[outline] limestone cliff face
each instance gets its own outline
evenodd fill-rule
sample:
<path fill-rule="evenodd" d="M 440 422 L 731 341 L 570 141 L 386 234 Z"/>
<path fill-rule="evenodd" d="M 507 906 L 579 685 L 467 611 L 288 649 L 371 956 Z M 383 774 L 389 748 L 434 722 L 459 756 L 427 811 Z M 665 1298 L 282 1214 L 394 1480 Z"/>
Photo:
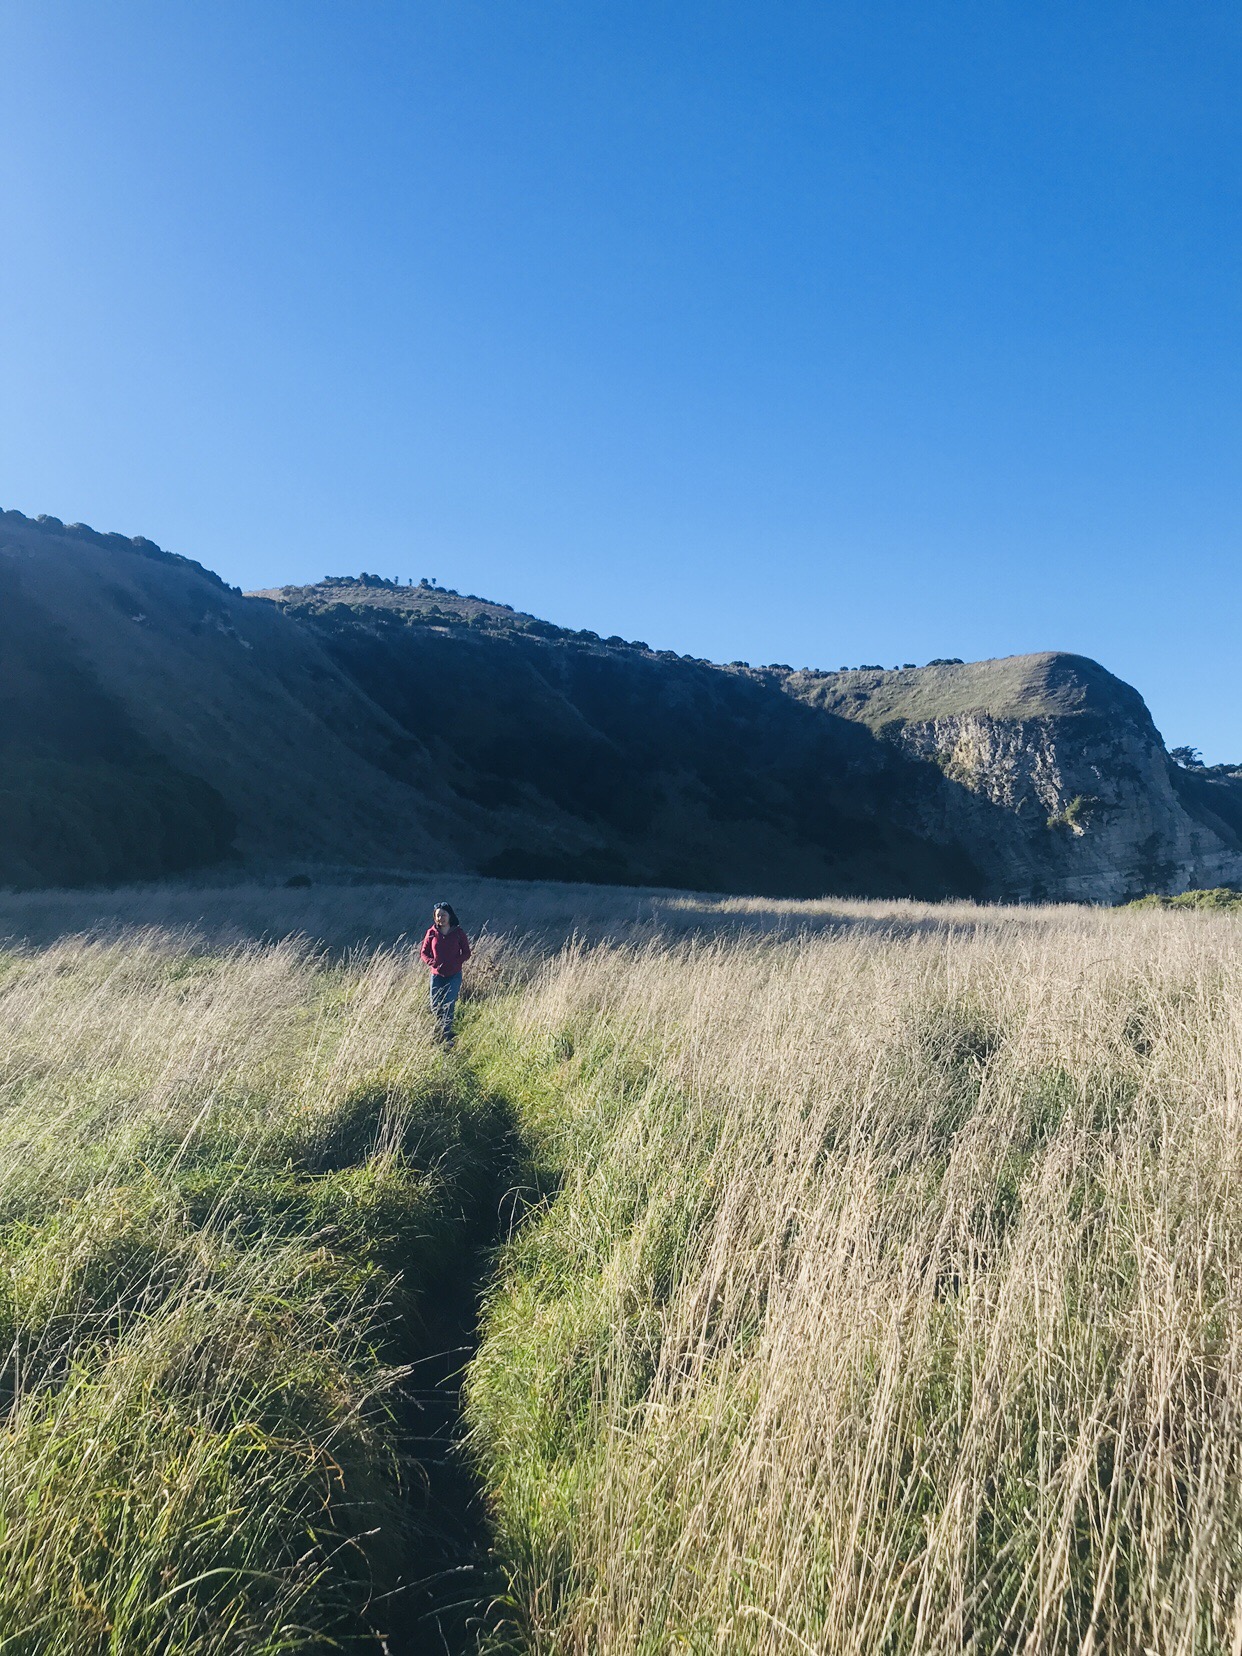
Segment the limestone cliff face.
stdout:
<path fill-rule="evenodd" d="M 994 895 L 1111 903 L 1150 891 L 1176 891 L 1242 880 L 1242 852 L 1186 812 L 1171 784 L 1168 759 L 1160 743 L 1132 725 L 1087 735 L 1054 718 L 1015 723 L 975 713 L 904 726 L 898 738 L 904 752 L 935 763 L 944 775 L 926 819 L 947 833 L 977 841 L 975 858 L 989 878 Z"/>
<path fill-rule="evenodd" d="M 967 842 L 987 883 L 988 896 L 1114 903 L 1148 891 L 1168 892 L 1242 881 L 1242 838 L 1216 814 L 1187 803 L 1174 785 L 1174 770 L 1145 705 L 1137 692 L 1086 658 L 1052 654 L 873 675 L 871 683 L 841 682 L 810 695 L 820 706 L 862 720 L 911 758 L 939 773 L 918 807 L 921 828 L 937 837 Z M 855 673 L 832 678 L 859 681 Z"/>

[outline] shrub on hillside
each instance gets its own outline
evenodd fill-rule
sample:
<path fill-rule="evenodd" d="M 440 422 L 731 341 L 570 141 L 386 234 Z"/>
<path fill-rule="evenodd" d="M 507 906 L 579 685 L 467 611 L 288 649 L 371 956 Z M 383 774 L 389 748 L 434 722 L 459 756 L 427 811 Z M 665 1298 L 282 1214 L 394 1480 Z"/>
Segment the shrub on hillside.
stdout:
<path fill-rule="evenodd" d="M 1223 886 L 1186 891 L 1175 895 L 1151 894 L 1135 900 L 1126 906 L 1133 908 L 1153 908 L 1203 910 L 1233 912 L 1242 911 L 1242 889 Z"/>

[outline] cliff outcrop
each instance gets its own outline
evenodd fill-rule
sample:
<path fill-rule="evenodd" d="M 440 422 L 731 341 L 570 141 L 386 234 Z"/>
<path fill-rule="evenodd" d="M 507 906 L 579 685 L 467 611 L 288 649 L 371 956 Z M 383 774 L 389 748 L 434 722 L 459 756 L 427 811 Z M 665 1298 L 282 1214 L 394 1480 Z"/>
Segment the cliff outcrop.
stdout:
<path fill-rule="evenodd" d="M 1024 900 L 1051 899 L 1113 903 L 1139 895 L 1242 881 L 1242 841 L 1236 816 L 1242 787 L 1223 785 L 1214 799 L 1172 762 L 1140 694 L 1090 659 L 1069 654 L 1049 653 L 981 662 L 944 664 L 896 673 L 794 676 L 789 688 L 815 706 L 856 719 L 940 775 L 918 813 L 925 832 L 971 843 L 989 895 Z"/>

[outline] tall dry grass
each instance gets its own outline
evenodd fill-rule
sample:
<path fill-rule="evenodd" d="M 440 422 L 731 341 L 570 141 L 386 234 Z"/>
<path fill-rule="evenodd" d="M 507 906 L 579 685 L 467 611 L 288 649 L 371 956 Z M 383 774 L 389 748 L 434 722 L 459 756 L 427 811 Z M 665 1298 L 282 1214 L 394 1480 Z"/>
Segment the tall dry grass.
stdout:
<path fill-rule="evenodd" d="M 767 936 L 860 930 L 882 934 L 971 932 L 992 927 L 999 916 L 1037 930 L 1084 911 L 1049 907 L 1014 911 L 961 902 L 936 904 L 904 899 L 877 901 L 833 897 L 806 901 L 637 888 L 494 880 L 457 874 L 404 874 L 382 881 L 366 873 L 315 869 L 310 886 L 291 886 L 283 875 L 239 877 L 211 885 L 184 883 L 82 891 L 0 892 L 0 940 L 46 946 L 71 935 L 101 940 L 149 928 L 189 935 L 214 948 L 302 936 L 332 950 L 372 950 L 423 936 L 435 902 L 450 899 L 472 935 L 502 939 L 528 957 L 558 951 L 569 938 L 638 942 L 645 936 L 736 936 L 743 932 Z"/>
<path fill-rule="evenodd" d="M 493 1082 L 521 1100 L 528 1133 L 563 1185 L 506 1255 L 470 1388 L 474 1443 L 490 1483 L 516 1620 L 539 1652 L 1028 1652 L 1237 1653 L 1242 1643 L 1242 933 L 1229 920 L 1083 913 L 1035 917 L 991 912 L 983 926 L 902 936 L 863 931 L 764 944 L 751 940 L 569 950 L 476 1032 L 476 1056 Z"/>
<path fill-rule="evenodd" d="M 525 1136 L 527 1212 L 500 1253 L 469 1385 L 470 1441 L 488 1492 L 510 1626 L 539 1653 L 1169 1653 L 1242 1652 L 1242 1129 L 1242 934 L 1228 917 L 834 902 L 818 904 L 427 881 L 426 889 L 238 887 L 0 899 L 0 930 L 30 941 L 0 955 L 0 1652 L 288 1651 L 376 1637 L 411 1541 L 391 1389 L 423 1302 L 510 1178 L 507 1103 Z M 422 972 L 396 939 L 421 930 L 427 901 L 445 894 L 488 939 L 451 1068 L 429 1048 Z M 331 955 L 284 935 L 298 929 L 337 947 Z"/>

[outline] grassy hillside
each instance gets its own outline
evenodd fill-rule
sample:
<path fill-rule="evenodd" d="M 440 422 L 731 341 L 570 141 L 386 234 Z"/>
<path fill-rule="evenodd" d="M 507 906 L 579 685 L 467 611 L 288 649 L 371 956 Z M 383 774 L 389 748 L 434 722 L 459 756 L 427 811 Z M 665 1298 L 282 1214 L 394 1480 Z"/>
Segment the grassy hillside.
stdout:
<path fill-rule="evenodd" d="M 400 1376 L 437 1294 L 472 1298 L 473 1238 L 500 1224 L 477 1353 L 467 1370 L 468 1443 L 491 1517 L 493 1580 L 456 1576 L 479 1610 L 448 1646 L 561 1653 L 751 1652 L 1226 1652 L 1242 1591 L 1242 1312 L 1232 1263 L 1242 1240 L 1233 1077 L 1241 1065 L 1242 937 L 1231 914 L 710 899 L 686 895 L 439 881 L 424 888 L 230 888 L 110 897 L 0 897 L 0 930 L 30 939 L 0 958 L 0 1318 L 6 1318 L 0 1456 L 0 1636 L 21 1651 L 320 1650 L 333 1640 L 419 1649 L 411 1582 L 444 1562 L 427 1522 Z M 428 1046 L 422 969 L 394 940 L 448 894 L 484 944 L 451 1063 Z M 277 938 L 298 928 L 351 947 L 324 954 Z"/>
<path fill-rule="evenodd" d="M 579 637 L 506 605 L 423 582 L 416 586 L 365 573 L 357 576 L 330 576 L 312 584 L 257 590 L 251 596 L 279 604 L 286 612 L 312 619 L 332 614 L 348 616 L 363 610 L 378 620 L 420 621 L 431 625 L 461 622 L 503 632 L 532 633 L 537 636 Z"/>
<path fill-rule="evenodd" d="M 843 670 L 836 673 L 795 673 L 788 684 L 791 692 L 819 707 L 879 728 L 895 720 L 919 723 L 980 712 L 996 719 L 1023 720 L 1066 718 L 1090 712 L 1114 720 L 1123 716 L 1148 721 L 1147 711 L 1139 694 L 1089 658 L 1056 651 L 969 663 L 951 662 L 898 671 Z"/>

